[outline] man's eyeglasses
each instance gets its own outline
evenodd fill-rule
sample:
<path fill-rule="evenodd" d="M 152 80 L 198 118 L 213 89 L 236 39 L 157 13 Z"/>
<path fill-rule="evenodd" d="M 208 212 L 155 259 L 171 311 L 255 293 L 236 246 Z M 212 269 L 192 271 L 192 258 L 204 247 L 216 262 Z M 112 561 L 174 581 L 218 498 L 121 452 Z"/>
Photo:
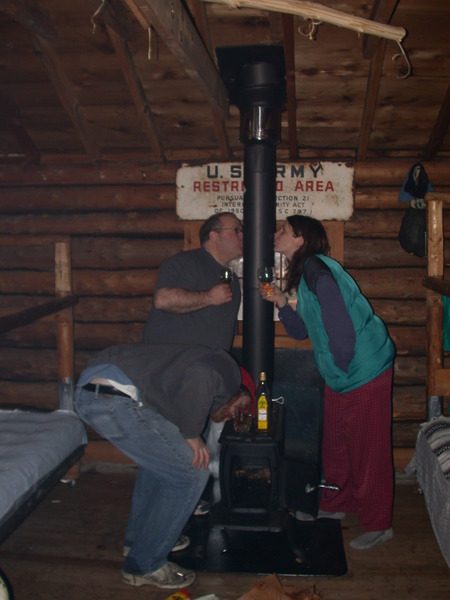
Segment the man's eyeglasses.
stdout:
<path fill-rule="evenodd" d="M 224 227 L 214 228 L 213 231 L 228 230 L 233 230 L 235 233 L 237 235 L 241 233 L 243 233 L 243 228 L 239 226 L 235 226 L 237 227 Z"/>

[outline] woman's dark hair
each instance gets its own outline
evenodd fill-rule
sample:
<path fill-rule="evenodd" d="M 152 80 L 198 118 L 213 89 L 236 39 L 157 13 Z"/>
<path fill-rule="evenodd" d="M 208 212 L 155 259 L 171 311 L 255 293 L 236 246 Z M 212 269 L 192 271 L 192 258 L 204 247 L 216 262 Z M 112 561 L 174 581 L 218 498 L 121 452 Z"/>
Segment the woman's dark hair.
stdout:
<path fill-rule="evenodd" d="M 297 290 L 302 274 L 305 261 L 309 257 L 316 254 L 320 254 L 327 255 L 330 250 L 327 234 L 321 222 L 311 217 L 300 215 L 293 215 L 286 218 L 293 231 L 296 237 L 303 236 L 304 242 L 300 248 L 295 253 L 288 265 L 286 276 L 285 290 L 289 292 L 293 290 Z"/>

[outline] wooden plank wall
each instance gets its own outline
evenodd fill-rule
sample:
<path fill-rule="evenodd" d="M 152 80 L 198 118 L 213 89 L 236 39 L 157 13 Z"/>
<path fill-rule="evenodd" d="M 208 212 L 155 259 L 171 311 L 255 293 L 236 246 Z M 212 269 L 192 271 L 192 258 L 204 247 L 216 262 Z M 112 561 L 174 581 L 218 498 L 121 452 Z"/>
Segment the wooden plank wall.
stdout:
<path fill-rule="evenodd" d="M 41 300 L 54 295 L 53 258 L 50 248 L 26 250 L 35 237 L 53 240 L 64 234 L 72 236 L 73 292 L 81 298 L 74 310 L 75 326 L 75 377 L 79 375 L 89 357 L 96 351 L 111 344 L 139 342 L 148 312 L 159 265 L 165 258 L 183 249 L 184 224 L 175 215 L 175 164 L 153 165 L 110 165 L 0 166 L 0 315 L 31 306 L 37 294 Z M 393 430 L 396 466 L 402 468 L 411 455 L 419 423 L 424 419 L 426 406 L 426 304 L 422 280 L 426 273 L 426 260 L 410 256 L 401 249 L 397 237 L 405 206 L 398 202 L 397 197 L 404 178 L 413 161 L 395 160 L 355 164 L 355 212 L 344 228 L 344 264 L 357 281 L 377 312 L 386 322 L 397 349 L 394 383 L 394 421 Z M 0 339 L 0 381 L 3 403 L 17 404 L 32 402 L 48 408 L 57 393 L 57 364 L 53 333 L 54 319 L 50 319 L 6 333 Z M 450 202 L 450 166 L 450 161 L 424 164 L 435 191 Z M 302 345 L 287 338 L 278 324 L 276 343 L 278 347 Z M 108 448 L 104 453 L 105 460 L 116 460 L 118 454 Z M 444 212 L 444 231 L 449 232 L 450 213 Z"/>

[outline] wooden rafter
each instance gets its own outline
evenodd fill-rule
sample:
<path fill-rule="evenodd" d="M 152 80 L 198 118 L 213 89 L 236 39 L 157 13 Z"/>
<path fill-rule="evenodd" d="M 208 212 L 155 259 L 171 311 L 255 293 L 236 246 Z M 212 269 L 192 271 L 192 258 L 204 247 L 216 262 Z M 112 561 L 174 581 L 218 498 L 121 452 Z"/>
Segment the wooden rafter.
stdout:
<path fill-rule="evenodd" d="M 164 160 L 164 148 L 153 116 L 152 111 L 141 82 L 136 71 L 134 63 L 126 41 L 108 25 L 106 25 L 107 32 L 114 48 L 118 59 L 121 65 L 122 71 L 132 98 L 136 107 L 141 125 L 149 140 L 153 151 L 159 160 Z"/>
<path fill-rule="evenodd" d="M 72 89 L 72 86 L 59 60 L 53 47 L 53 41 L 57 36 L 50 20 L 32 0 L 19 0 L 15 2 L 8 0 L 0 0 L 0 9 L 4 10 L 25 27 L 31 34 L 35 48 L 39 54 L 42 63 L 59 97 L 61 102 L 78 133 L 84 148 L 92 160 L 99 160 L 99 151 L 91 131 Z"/>
<path fill-rule="evenodd" d="M 19 111 L 18 109 L 12 100 L 0 92 L 0 124 L 13 135 L 21 151 L 29 158 L 32 163 L 37 164 L 40 162 L 40 154 L 33 141 L 21 122 Z"/>
<path fill-rule="evenodd" d="M 146 28 L 153 26 L 168 47 L 184 68 L 187 74 L 196 84 L 202 92 L 207 100 L 220 117 L 224 120 L 228 115 L 228 93 L 216 67 L 189 15 L 180 0 L 124 0 L 140 24 Z"/>
<path fill-rule="evenodd" d="M 319 22 L 324 22 L 361 33 L 368 34 L 392 40 L 398 43 L 402 41 L 406 34 L 406 29 L 399 27 L 395 27 L 338 11 L 327 7 L 318 3 L 300 0 L 201 0 L 204 2 L 224 4 L 234 9 L 243 8 L 251 8 L 277 12 L 299 16 Z"/>
<path fill-rule="evenodd" d="M 92 160 L 100 160 L 100 153 L 93 135 L 79 103 L 78 99 L 75 95 L 72 89 L 72 85 L 65 72 L 51 43 L 37 34 L 33 38 L 35 47 L 39 54 L 42 63 L 59 97 L 62 104 L 81 140 L 86 152 Z"/>
<path fill-rule="evenodd" d="M 206 6 L 198 0 L 188 0 L 188 4 L 203 41 L 211 56 L 214 56 L 212 42 L 207 17 Z M 222 156 L 225 160 L 231 158 L 231 152 L 228 135 L 225 124 L 225 120 L 214 111 L 213 112 L 213 118 L 216 130 L 219 145 Z"/>
<path fill-rule="evenodd" d="M 430 136 L 427 146 L 424 153 L 424 160 L 432 160 L 436 155 L 448 130 L 450 122 L 450 83 L 449 85 L 439 113 Z"/>
<path fill-rule="evenodd" d="M 56 31 L 50 19 L 47 15 L 41 8 L 36 6 L 33 0 L 0 0 L 0 9 L 10 15 L 16 21 L 22 25 L 27 29 L 33 31 L 37 34 L 48 40 L 54 41 L 57 37 Z"/>
<path fill-rule="evenodd" d="M 376 106 L 382 72 L 382 68 L 387 44 L 387 40 L 380 40 L 371 62 L 367 84 L 359 137 L 357 152 L 357 159 L 362 161 L 366 159 L 373 122 Z"/>
<path fill-rule="evenodd" d="M 92 16 L 91 19 L 95 29 L 96 24 L 104 23 L 116 32 L 116 34 L 125 40 L 129 41 L 134 38 L 134 23 L 130 13 L 120 0 L 104 0 L 100 5 Z"/>
<path fill-rule="evenodd" d="M 370 17 L 370 20 L 382 23 L 390 23 L 399 0 L 376 0 L 373 5 Z M 373 36 L 365 36 L 363 43 L 363 58 L 371 58 L 373 57 L 379 42 L 377 38 Z"/>
<path fill-rule="evenodd" d="M 282 17 L 284 44 L 284 49 L 286 68 L 287 114 L 288 112 L 288 133 L 289 159 L 293 161 L 298 158 L 297 123 L 296 100 L 295 67 L 295 54 L 294 31 L 293 16 L 284 14 Z"/>

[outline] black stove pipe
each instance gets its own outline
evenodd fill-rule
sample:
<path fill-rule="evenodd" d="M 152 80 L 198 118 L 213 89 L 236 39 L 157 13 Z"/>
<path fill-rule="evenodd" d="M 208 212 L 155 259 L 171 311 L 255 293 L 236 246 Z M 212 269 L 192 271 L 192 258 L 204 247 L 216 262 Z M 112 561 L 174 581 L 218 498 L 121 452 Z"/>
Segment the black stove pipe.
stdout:
<path fill-rule="evenodd" d="M 274 337 L 273 304 L 261 299 L 258 289 L 257 268 L 264 266 L 274 266 L 273 236 L 276 228 L 276 148 L 281 136 L 281 116 L 285 95 L 284 73 L 275 62 L 253 60 L 242 65 L 237 78 L 237 87 L 231 99 L 239 107 L 241 120 L 240 141 L 244 143 L 244 237 L 243 268 L 243 339 L 242 362 L 257 384 L 260 371 L 266 371 L 269 387 L 273 379 L 274 355 Z"/>

